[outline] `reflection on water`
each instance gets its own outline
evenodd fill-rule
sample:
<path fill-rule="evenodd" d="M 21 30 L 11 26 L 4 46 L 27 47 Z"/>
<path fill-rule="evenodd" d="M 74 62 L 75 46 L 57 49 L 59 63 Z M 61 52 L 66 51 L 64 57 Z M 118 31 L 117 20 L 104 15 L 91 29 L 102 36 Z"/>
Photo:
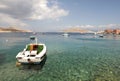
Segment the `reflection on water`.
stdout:
<path fill-rule="evenodd" d="M 18 66 L 19 70 L 41 70 L 45 64 L 45 63 L 47 59 L 47 55 L 45 55 L 44 59 L 38 64 L 22 64 L 19 68 Z"/>

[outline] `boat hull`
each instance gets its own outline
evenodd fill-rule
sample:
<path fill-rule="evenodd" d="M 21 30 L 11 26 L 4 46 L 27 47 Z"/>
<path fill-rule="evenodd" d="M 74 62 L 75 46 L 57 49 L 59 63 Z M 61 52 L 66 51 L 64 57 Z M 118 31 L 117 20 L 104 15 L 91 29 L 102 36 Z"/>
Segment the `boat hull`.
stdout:
<path fill-rule="evenodd" d="M 44 54 L 43 58 L 39 60 L 36 60 L 36 62 L 33 58 L 33 61 L 31 58 L 31 61 L 28 61 L 29 57 L 28 59 L 23 59 L 27 61 L 23 61 L 17 60 L 17 61 L 22 64 L 39 64 L 46 58 L 46 54 Z"/>
<path fill-rule="evenodd" d="M 16 58 L 19 63 L 26 64 L 38 64 L 45 58 L 46 54 L 46 46 L 43 44 L 37 44 L 39 45 L 43 45 L 43 49 L 38 53 L 37 51 L 26 50 L 28 49 L 26 45 L 26 48 L 21 52 L 19 52 L 17 56 L 16 57 Z M 30 45 L 32 45 L 31 43 Z"/>

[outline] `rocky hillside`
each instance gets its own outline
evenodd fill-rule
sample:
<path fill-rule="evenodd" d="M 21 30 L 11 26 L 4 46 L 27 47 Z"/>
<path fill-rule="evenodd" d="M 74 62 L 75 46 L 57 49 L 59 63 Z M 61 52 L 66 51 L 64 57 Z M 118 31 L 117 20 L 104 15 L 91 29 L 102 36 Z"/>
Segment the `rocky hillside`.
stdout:
<path fill-rule="evenodd" d="M 77 27 L 73 27 L 71 28 L 67 28 L 69 29 L 62 30 L 62 32 L 66 32 L 75 33 L 94 33 L 92 31 L 81 29 Z"/>
<path fill-rule="evenodd" d="M 0 27 L 0 32 L 32 32 L 29 30 L 25 30 L 13 27 L 6 28 L 2 27 Z"/>

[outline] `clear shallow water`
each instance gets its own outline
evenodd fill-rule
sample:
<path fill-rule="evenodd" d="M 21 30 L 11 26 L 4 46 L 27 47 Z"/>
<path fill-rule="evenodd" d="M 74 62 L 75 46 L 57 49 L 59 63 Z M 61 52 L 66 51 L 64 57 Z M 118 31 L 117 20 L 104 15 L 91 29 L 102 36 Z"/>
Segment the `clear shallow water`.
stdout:
<path fill-rule="evenodd" d="M 38 40 L 38 41 L 46 44 L 47 48 L 47 56 L 42 65 L 23 65 L 20 67 L 16 67 L 15 65 L 16 61 L 15 57 L 19 51 L 20 51 L 24 48 L 26 44 L 30 43 L 29 38 L 30 34 L 13 33 L 9 34 L 2 34 L 0 33 L 0 60 L 0 81 L 119 81 L 120 79 L 120 38 L 119 36 L 115 37 L 108 36 L 104 38 L 95 37 L 92 35 L 70 35 L 70 37 L 66 38 L 62 37 L 62 35 L 56 34 L 37 34 Z"/>

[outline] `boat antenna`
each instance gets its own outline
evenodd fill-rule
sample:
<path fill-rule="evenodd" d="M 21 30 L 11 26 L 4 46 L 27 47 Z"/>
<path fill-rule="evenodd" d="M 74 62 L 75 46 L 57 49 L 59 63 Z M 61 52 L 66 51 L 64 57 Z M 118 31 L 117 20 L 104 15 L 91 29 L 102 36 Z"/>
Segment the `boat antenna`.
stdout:
<path fill-rule="evenodd" d="M 36 36 L 35 39 L 37 45 L 37 41 L 38 41 Z"/>

